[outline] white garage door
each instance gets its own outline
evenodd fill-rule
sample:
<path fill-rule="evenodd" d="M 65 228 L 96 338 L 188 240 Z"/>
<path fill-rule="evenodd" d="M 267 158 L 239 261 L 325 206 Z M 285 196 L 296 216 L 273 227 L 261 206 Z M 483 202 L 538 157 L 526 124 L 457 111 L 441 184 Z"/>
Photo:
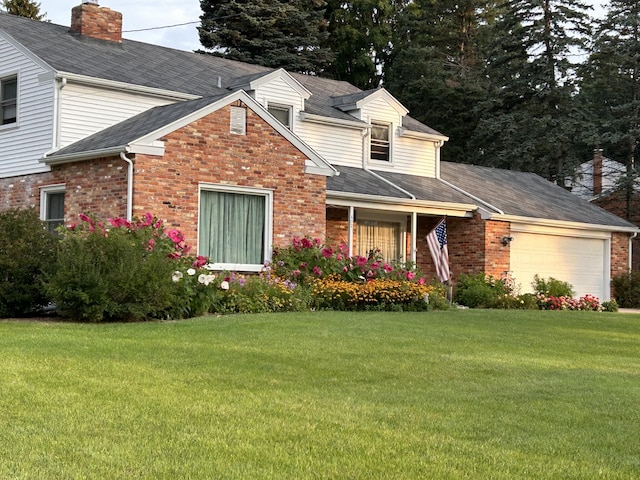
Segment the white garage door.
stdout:
<path fill-rule="evenodd" d="M 608 240 L 599 238 L 580 238 L 546 234 L 518 232 L 512 232 L 511 253 L 511 267 L 512 275 L 516 281 L 522 288 L 522 293 L 533 292 L 531 284 L 536 273 L 543 278 L 553 277 L 560 280 L 569 282 L 573 287 L 577 298 L 589 294 L 596 296 L 602 301 L 609 299 L 609 281 Z"/>

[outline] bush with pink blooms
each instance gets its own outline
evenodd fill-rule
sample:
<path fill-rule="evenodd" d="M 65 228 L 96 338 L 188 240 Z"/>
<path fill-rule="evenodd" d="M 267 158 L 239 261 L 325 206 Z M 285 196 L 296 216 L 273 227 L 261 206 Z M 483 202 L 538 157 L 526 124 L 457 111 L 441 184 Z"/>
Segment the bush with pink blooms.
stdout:
<path fill-rule="evenodd" d="M 162 221 L 149 213 L 130 222 L 122 218 L 116 218 L 103 221 L 88 215 L 81 214 L 77 223 L 60 230 L 61 236 L 58 255 L 52 273 L 45 282 L 45 290 L 61 315 L 77 320 L 96 322 L 116 320 L 136 321 L 154 318 L 180 317 L 189 314 L 192 298 L 182 285 L 172 281 L 172 274 L 186 264 L 192 264 L 195 260 L 188 256 L 189 248 L 179 230 L 166 230 Z"/>

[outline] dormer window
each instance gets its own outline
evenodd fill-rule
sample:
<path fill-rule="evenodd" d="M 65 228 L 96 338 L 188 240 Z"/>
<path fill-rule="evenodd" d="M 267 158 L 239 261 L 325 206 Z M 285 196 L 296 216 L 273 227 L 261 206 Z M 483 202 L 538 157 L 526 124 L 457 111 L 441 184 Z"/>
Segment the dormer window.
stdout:
<path fill-rule="evenodd" d="M 272 115 L 282 124 L 289 129 L 291 129 L 291 115 L 292 109 L 290 106 L 274 104 L 269 104 L 267 109 L 271 115 Z"/>
<path fill-rule="evenodd" d="M 371 160 L 390 162 L 390 124 L 385 124 L 372 122 L 371 127 L 371 131 L 370 156 Z"/>
<path fill-rule="evenodd" d="M 6 78 L 0 79 L 0 125 L 5 125 L 17 123 L 17 76 L 12 76 Z"/>

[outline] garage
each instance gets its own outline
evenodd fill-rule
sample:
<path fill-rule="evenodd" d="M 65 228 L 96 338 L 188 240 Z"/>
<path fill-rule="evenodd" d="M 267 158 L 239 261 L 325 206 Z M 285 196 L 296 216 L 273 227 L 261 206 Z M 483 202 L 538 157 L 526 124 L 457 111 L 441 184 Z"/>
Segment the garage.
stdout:
<path fill-rule="evenodd" d="M 516 225 L 512 225 L 512 238 L 510 254 L 512 276 L 521 287 L 521 293 L 533 292 L 531 284 L 536 273 L 543 278 L 551 277 L 571 283 L 577 298 L 588 294 L 596 296 L 602 301 L 609 300 L 610 268 L 609 262 L 610 254 L 610 235 L 604 232 L 574 231 L 557 231 L 550 230 L 534 232 L 530 231 L 520 231 Z"/>

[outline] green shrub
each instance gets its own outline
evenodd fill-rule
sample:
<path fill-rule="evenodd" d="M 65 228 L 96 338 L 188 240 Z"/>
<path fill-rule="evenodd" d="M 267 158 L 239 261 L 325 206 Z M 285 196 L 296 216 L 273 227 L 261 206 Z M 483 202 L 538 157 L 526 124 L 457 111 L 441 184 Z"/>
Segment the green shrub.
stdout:
<path fill-rule="evenodd" d="M 551 277 L 544 279 L 535 274 L 532 286 L 536 294 L 546 297 L 566 297 L 570 298 L 574 296 L 573 286 L 567 282 L 555 279 L 556 278 Z"/>
<path fill-rule="evenodd" d="M 130 223 L 122 219 L 112 219 L 106 224 L 81 214 L 81 223 L 62 232 L 62 238 L 54 272 L 46 281 L 45 288 L 61 314 L 76 320 L 95 322 L 117 320 L 134 321 L 180 315 L 185 309 L 181 302 L 185 300 L 178 283 L 172 281 L 172 274 L 188 249 L 178 231 L 165 232 L 161 222 L 147 214 L 143 219 Z"/>
<path fill-rule="evenodd" d="M 619 306 L 623 308 L 640 308 L 640 271 L 629 271 L 628 273 L 616 276 L 612 279 L 612 284 L 615 298 Z"/>
<path fill-rule="evenodd" d="M 471 275 L 462 274 L 459 278 L 456 287 L 454 301 L 460 304 L 473 308 L 489 308 L 498 307 L 511 293 L 502 280 L 496 280 L 491 276 L 487 276 L 481 272 L 481 274 Z"/>
<path fill-rule="evenodd" d="M 619 306 L 618 308 L 618 304 L 615 299 L 611 299 L 610 301 L 606 301 L 602 302 L 601 306 L 603 311 L 608 312 L 618 312 Z"/>
<path fill-rule="evenodd" d="M 43 284 L 43 278 L 55 261 L 58 243 L 57 237 L 47 230 L 33 209 L 13 209 L 0 214 L 0 236 L 3 240 L 0 244 L 0 317 L 21 317 L 37 313 L 49 303 Z"/>

